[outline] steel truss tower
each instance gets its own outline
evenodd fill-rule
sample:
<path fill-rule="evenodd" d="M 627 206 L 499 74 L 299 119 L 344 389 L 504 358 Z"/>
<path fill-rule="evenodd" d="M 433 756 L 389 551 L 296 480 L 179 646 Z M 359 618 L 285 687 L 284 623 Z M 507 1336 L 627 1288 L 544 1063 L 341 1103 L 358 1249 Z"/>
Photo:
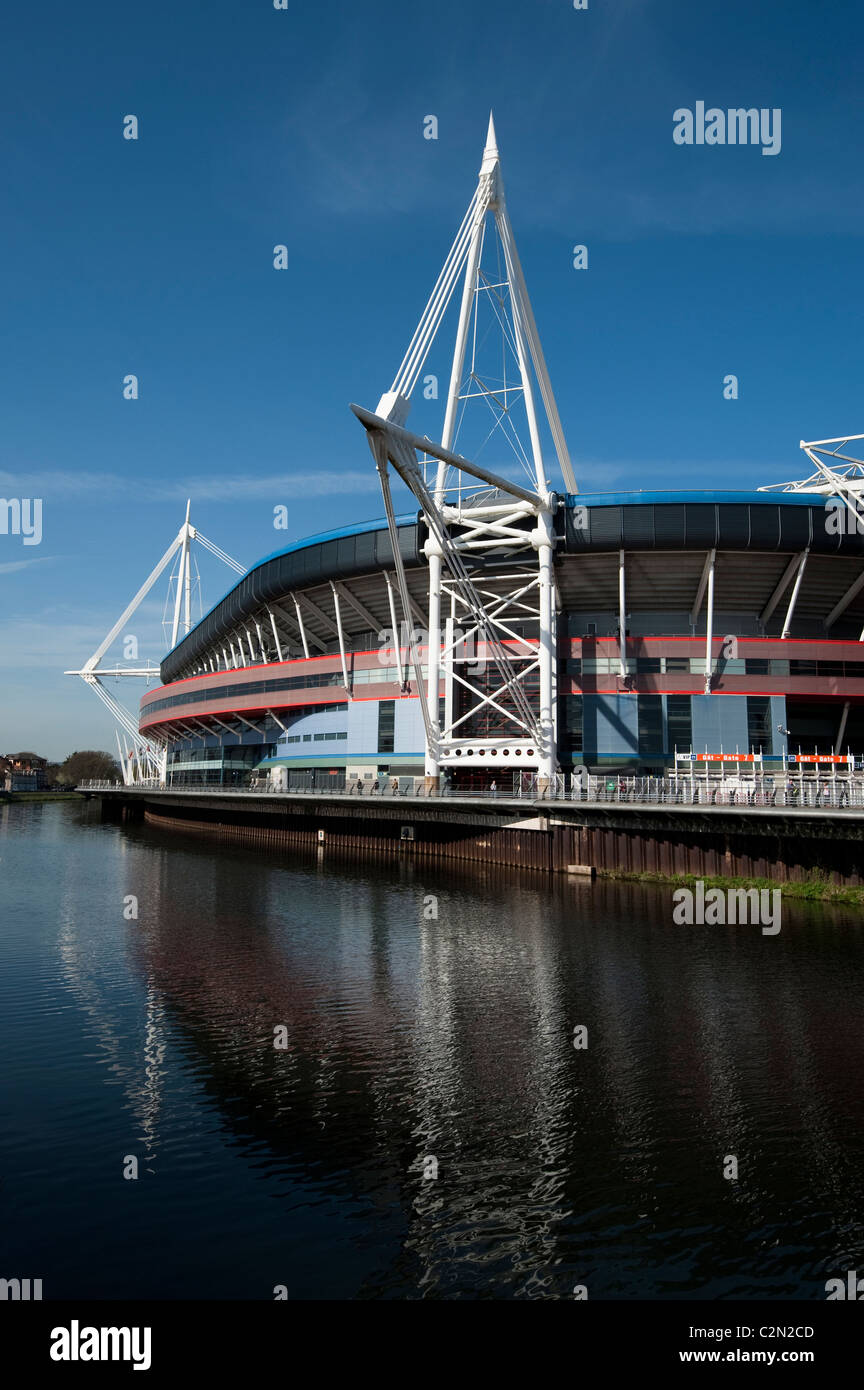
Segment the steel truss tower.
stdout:
<path fill-rule="evenodd" d="M 549 489 L 541 444 L 537 389 L 567 490 L 575 494 L 577 488 L 507 210 L 494 125 L 491 115 L 478 185 L 396 377 L 373 413 L 351 406 L 366 429 L 382 486 L 408 640 L 408 659 L 414 674 L 425 726 L 425 768 L 428 790 L 436 788 L 442 767 L 477 767 L 534 771 L 549 780 L 558 768 L 555 708 L 556 640 L 556 592 L 553 569 L 555 493 Z M 461 275 L 462 296 L 440 447 L 405 430 L 412 393 Z M 425 674 L 413 626 L 390 489 L 390 465 L 417 498 L 428 530 L 429 606 Z M 494 423 L 515 447 L 529 477 L 525 488 L 453 453 L 461 405 L 479 397 L 491 409 Z M 481 296 L 490 302 L 516 367 L 513 379 L 491 383 L 477 371 L 477 316 Z M 498 238 L 504 279 L 489 278 L 480 264 L 488 228 Z M 530 455 L 517 439 L 511 412 L 517 400 L 525 406 Z M 444 682 L 443 718 L 438 711 L 441 678 Z"/>
<path fill-rule="evenodd" d="M 190 502 L 187 501 L 185 520 L 176 536 L 148 577 L 82 669 L 63 673 L 80 676 L 111 712 L 124 735 L 123 748 L 117 731 L 118 750 L 124 782 L 128 785 L 143 781 L 165 781 L 168 743 L 152 737 L 146 738 L 140 733 L 136 719 L 103 684 L 103 677 L 152 679 L 160 676 L 160 667 L 151 665 L 102 667 L 101 660 L 174 557 L 179 554 L 178 570 L 170 582 L 176 582 L 170 647 L 175 645 L 181 630 L 184 636 L 191 630 L 192 566 L 191 542 L 196 541 L 241 577 L 247 571 L 190 523 Z"/>

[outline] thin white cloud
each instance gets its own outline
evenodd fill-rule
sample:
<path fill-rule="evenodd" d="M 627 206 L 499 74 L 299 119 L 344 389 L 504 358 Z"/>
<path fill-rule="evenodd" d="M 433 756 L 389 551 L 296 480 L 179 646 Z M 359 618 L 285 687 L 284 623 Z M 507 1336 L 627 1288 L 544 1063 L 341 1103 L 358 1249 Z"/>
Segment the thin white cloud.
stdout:
<path fill-rule="evenodd" d="M 264 500 L 275 504 L 290 498 L 305 498 L 375 492 L 378 486 L 375 470 L 347 469 L 261 476 L 236 475 L 195 477 L 180 479 L 151 480 L 137 503 L 183 500 L 190 497 L 197 501 Z M 55 470 L 18 474 L 0 471 L 0 490 L 11 495 L 40 496 L 44 499 L 109 499 L 128 496 L 131 479 L 120 474 L 67 472 Z"/>
<path fill-rule="evenodd" d="M 42 556 L 23 560 L 0 563 L 0 574 L 10 574 L 24 569 L 36 564 L 43 563 L 56 557 L 50 556 Z"/>

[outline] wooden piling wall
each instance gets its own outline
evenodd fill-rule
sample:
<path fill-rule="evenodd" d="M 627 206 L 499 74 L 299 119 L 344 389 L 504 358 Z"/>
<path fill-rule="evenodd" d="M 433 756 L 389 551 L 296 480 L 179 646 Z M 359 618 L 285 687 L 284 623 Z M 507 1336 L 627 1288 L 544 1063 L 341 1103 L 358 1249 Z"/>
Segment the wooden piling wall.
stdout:
<path fill-rule="evenodd" d="M 149 802 L 144 809 L 145 819 L 155 827 L 264 848 L 322 848 L 326 853 L 352 857 L 408 857 L 418 862 L 457 861 L 565 873 L 569 865 L 593 866 L 599 874 L 757 878 L 793 883 L 815 878 L 847 888 L 864 885 L 864 840 L 829 834 L 812 835 L 784 826 L 778 834 L 742 822 L 740 828 L 620 826 L 543 821 L 540 829 L 476 825 L 477 816 L 450 814 L 441 808 L 403 807 L 391 819 L 341 814 L 338 806 L 311 805 L 307 808 L 258 811 L 244 808 L 159 806 Z M 405 827 L 415 838 L 401 838 Z"/>

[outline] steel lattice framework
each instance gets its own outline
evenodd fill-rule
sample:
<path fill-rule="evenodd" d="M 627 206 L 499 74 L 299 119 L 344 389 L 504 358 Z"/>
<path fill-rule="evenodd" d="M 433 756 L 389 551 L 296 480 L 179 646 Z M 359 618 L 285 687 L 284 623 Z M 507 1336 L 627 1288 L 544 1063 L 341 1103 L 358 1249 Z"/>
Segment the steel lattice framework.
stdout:
<path fill-rule="evenodd" d="M 403 614 L 410 635 L 408 653 L 422 707 L 426 739 L 426 776 L 431 789 L 445 766 L 506 767 L 512 754 L 547 779 L 558 769 L 555 712 L 556 603 L 553 571 L 555 494 L 549 487 L 542 450 L 537 399 L 538 390 L 565 484 L 571 494 L 577 487 L 507 211 L 494 123 L 491 115 L 478 185 L 393 384 L 373 413 L 351 406 L 366 429 L 380 479 L 394 553 Z M 429 601 L 425 683 L 398 546 L 389 478 L 390 465 L 415 496 L 428 528 Z M 461 275 L 464 282 L 440 447 L 404 428 L 413 391 Z M 530 486 L 522 487 L 452 452 L 460 410 L 477 398 L 484 402 L 525 468 Z M 481 296 L 490 303 L 516 367 L 515 377 L 492 382 L 477 369 L 477 317 Z M 481 264 L 488 228 L 497 239 L 504 279 L 488 275 Z M 521 446 L 511 412 L 517 398 L 525 406 L 529 450 Z M 439 689 L 444 678 L 444 718 L 439 718 Z M 466 373 L 468 341 L 473 348 Z"/>
<path fill-rule="evenodd" d="M 789 493 L 817 493 L 827 497 L 837 496 L 855 514 L 856 520 L 861 512 L 861 504 L 864 497 L 864 462 L 844 452 L 848 445 L 864 439 L 864 435 L 859 434 L 832 439 L 808 442 L 801 441 L 800 446 L 817 470 L 805 479 L 760 487 L 759 491 L 767 492 L 771 491 Z M 839 465 L 829 462 L 835 459 Z"/>
<path fill-rule="evenodd" d="M 103 677 L 151 679 L 160 677 L 159 667 L 150 665 L 101 667 L 101 660 L 174 557 L 179 555 L 178 569 L 170 581 L 176 585 L 170 646 L 176 645 L 180 630 L 187 634 L 192 628 L 192 565 L 191 544 L 195 540 L 239 575 L 247 573 L 244 568 L 190 524 L 190 502 L 187 501 L 185 520 L 178 533 L 146 580 L 89 659 L 81 669 L 64 673 L 81 677 L 110 711 L 125 736 L 124 747 L 120 746 L 119 730 L 116 734 L 124 783 L 131 784 L 141 781 L 164 781 L 166 776 L 167 744 L 163 738 L 142 736 L 134 717 L 103 684 Z"/>

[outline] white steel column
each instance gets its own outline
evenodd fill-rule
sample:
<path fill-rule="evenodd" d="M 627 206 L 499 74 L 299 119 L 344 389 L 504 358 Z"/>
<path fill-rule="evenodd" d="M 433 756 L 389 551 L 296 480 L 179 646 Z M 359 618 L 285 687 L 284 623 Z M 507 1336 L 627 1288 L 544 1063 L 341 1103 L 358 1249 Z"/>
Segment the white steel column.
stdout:
<path fill-rule="evenodd" d="M 850 701 L 846 700 L 844 703 L 839 727 L 833 751 L 835 755 L 840 754 L 842 747 L 842 742 L 845 734 L 850 707 Z"/>
<path fill-rule="evenodd" d="M 618 580 L 619 612 L 619 674 L 623 680 L 627 675 L 626 636 L 626 588 L 625 565 L 625 551 L 620 548 L 619 553 Z"/>
<path fill-rule="evenodd" d="M 690 625 L 695 628 L 703 600 L 707 583 L 709 569 L 713 565 L 716 555 L 716 550 L 712 548 L 706 555 L 696 595 L 690 613 Z"/>
<path fill-rule="evenodd" d="M 781 634 L 782 639 L 788 638 L 805 569 L 809 552 L 809 548 L 803 551 L 800 558 L 796 577 Z"/>
<path fill-rule="evenodd" d="M 184 603 L 184 634 L 188 634 L 191 630 L 192 625 L 191 618 L 191 566 L 190 543 L 192 535 L 192 529 L 189 522 L 191 499 L 187 499 L 187 508 L 185 522 L 186 531 L 185 552 Z"/>
<path fill-rule="evenodd" d="M 552 515 L 550 509 L 543 509 L 537 517 L 537 540 L 539 569 L 539 676 L 540 696 L 539 719 L 543 740 L 538 768 L 541 778 L 550 782 L 557 770 L 557 753 L 554 711 L 555 623 L 552 561 L 554 542 Z"/>
<path fill-rule="evenodd" d="M 331 581 L 330 585 L 333 598 L 339 644 L 344 687 L 350 698 L 351 692 L 347 668 L 345 643 L 341 615 L 339 594 L 336 584 Z"/>
<path fill-rule="evenodd" d="M 309 658 L 309 651 L 302 614 L 299 602 L 295 594 L 291 594 L 294 603 L 297 621 L 299 627 L 304 654 L 307 659 Z"/>
<path fill-rule="evenodd" d="M 283 663 L 283 655 L 274 616 L 271 610 L 268 609 L 275 645 L 279 662 Z"/>
<path fill-rule="evenodd" d="M 398 679 L 400 690 L 404 690 L 405 684 L 401 652 L 401 629 L 397 624 L 394 592 L 391 578 L 389 572 L 383 571 L 388 594 L 388 598 L 395 657 Z"/>
<path fill-rule="evenodd" d="M 714 607 L 714 590 L 716 551 L 712 550 L 708 572 L 707 583 L 706 641 L 705 673 L 704 694 L 711 695 L 712 671 L 713 664 L 712 653 Z"/>
<path fill-rule="evenodd" d="M 453 719 L 453 679 L 445 679 L 445 687 L 444 732 L 451 730 Z M 452 657 L 454 637 L 454 618 L 452 614 L 453 603 L 451 599 L 451 613 L 445 620 L 445 644 Z M 479 650 L 479 642 L 477 646 Z"/>
<path fill-rule="evenodd" d="M 176 645 L 180 626 L 181 604 L 185 595 L 185 634 L 191 630 L 191 590 L 190 545 L 192 530 L 189 521 L 190 501 L 187 500 L 186 516 L 181 530 L 180 561 L 177 578 L 171 643 L 172 649 Z"/>

